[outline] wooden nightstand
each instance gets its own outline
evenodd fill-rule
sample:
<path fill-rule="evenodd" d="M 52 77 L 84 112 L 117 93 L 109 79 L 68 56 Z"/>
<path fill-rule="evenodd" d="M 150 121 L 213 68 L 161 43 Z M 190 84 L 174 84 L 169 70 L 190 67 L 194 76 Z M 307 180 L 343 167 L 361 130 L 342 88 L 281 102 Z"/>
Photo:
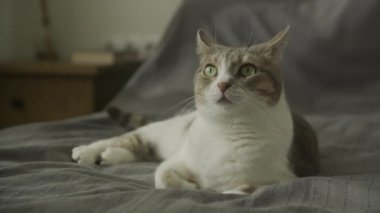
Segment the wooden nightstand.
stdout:
<path fill-rule="evenodd" d="M 30 122 L 57 120 L 91 113 L 101 110 L 107 103 L 121 88 L 142 62 L 140 61 L 131 61 L 109 66 L 83 65 L 74 64 L 63 62 L 0 62 L 0 128 Z"/>

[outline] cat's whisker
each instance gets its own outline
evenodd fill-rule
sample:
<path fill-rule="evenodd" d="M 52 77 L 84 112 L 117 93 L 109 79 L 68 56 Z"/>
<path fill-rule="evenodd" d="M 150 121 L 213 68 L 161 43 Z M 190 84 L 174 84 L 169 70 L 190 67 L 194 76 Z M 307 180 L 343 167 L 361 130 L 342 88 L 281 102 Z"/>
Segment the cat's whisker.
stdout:
<path fill-rule="evenodd" d="M 250 35 L 246 33 L 245 38 L 244 44 L 243 47 L 245 47 L 247 49 L 248 40 L 249 36 Z"/>
<path fill-rule="evenodd" d="M 217 26 L 215 16 L 213 20 L 214 26 L 214 42 L 217 43 Z M 215 45 L 215 51 L 218 52 L 219 46 L 217 45 Z"/>
<path fill-rule="evenodd" d="M 217 42 L 216 31 L 216 25 L 215 16 L 213 21 L 214 23 L 214 41 Z"/>
<path fill-rule="evenodd" d="M 181 113 L 185 111 L 187 111 L 195 106 L 195 96 L 193 96 L 192 99 L 188 99 L 186 103 L 179 111 Z"/>
<path fill-rule="evenodd" d="M 253 23 L 251 26 L 251 29 L 249 33 L 244 46 L 248 49 L 250 45 L 249 45 L 254 29 Z"/>
<path fill-rule="evenodd" d="M 263 35 L 262 32 L 258 32 L 258 35 L 253 37 L 257 38 L 253 41 L 252 45 L 258 43 L 256 42 L 260 41 Z"/>
<path fill-rule="evenodd" d="M 189 101 L 183 108 L 183 109 L 189 107 L 193 106 L 195 103 L 194 101 L 189 102 L 191 101 Z"/>
<path fill-rule="evenodd" d="M 179 112 L 179 114 L 183 114 L 189 112 L 189 111 L 193 111 L 195 108 L 194 109 L 195 104 L 194 100 L 193 102 L 190 102 L 185 105 Z"/>
<path fill-rule="evenodd" d="M 174 110 L 175 110 L 176 107 L 180 107 L 180 105 L 184 104 L 185 106 L 189 104 L 189 101 L 191 104 L 195 98 L 195 96 L 191 96 L 191 97 L 185 99 L 179 102 L 168 109 L 161 113 L 160 113 L 158 117 L 161 117 L 166 114 Z"/>
<path fill-rule="evenodd" d="M 192 104 L 190 105 L 189 105 L 183 109 L 183 112 L 186 113 L 190 111 L 194 111 L 195 110 L 194 106 L 196 105 Z"/>
<path fill-rule="evenodd" d="M 250 46 L 251 46 L 250 43 L 253 33 L 254 29 L 254 25 L 252 23 L 251 27 L 251 31 L 250 29 L 249 35 L 246 41 L 245 46 L 246 50 L 245 48 L 245 53 L 247 53 Z"/>

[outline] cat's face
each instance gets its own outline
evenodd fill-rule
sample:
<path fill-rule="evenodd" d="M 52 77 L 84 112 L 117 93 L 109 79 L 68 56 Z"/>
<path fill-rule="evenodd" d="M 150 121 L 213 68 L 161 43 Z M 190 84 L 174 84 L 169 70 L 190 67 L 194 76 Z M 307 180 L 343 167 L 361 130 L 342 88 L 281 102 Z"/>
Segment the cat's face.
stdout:
<path fill-rule="evenodd" d="M 282 79 L 279 64 L 282 49 L 286 40 L 288 28 L 283 31 L 267 42 L 249 47 L 237 48 L 225 46 L 217 43 L 205 33 L 202 31 L 198 31 L 197 40 L 198 52 L 200 59 L 200 63 L 195 75 L 195 97 L 197 108 L 206 108 L 214 110 L 223 110 L 246 109 L 253 105 L 262 105 L 273 106 L 278 102 L 282 93 Z"/>

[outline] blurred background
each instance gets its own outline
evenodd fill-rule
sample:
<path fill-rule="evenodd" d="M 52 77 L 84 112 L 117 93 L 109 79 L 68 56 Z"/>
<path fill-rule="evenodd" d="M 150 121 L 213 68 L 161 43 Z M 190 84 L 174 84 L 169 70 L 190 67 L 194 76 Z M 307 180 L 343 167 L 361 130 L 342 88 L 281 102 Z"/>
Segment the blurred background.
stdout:
<path fill-rule="evenodd" d="M 101 49 L 105 48 L 109 45 L 114 45 L 116 49 L 125 47 L 128 43 L 132 43 L 137 46 L 144 46 L 151 42 L 156 43 L 160 38 L 172 16 L 181 2 L 181 0 L 163 0 L 159 1 L 137 0 L 109 0 L 105 1 L 97 0 L 57 0 L 51 1 L 47 0 L 47 10 L 50 22 L 49 30 L 55 47 L 60 59 L 68 59 L 73 51 L 80 49 Z M 0 60 L 28 59 L 34 59 L 36 51 L 40 47 L 44 32 L 41 17 L 42 19 L 43 13 L 40 0 L 2 0 L 0 3 L 0 39 Z"/>
<path fill-rule="evenodd" d="M 110 0 L 106 1 L 98 0 L 53 0 L 1 0 L 0 6 L 0 128 L 24 123 L 54 120 L 88 114 L 102 109 L 105 105 L 120 89 L 133 73 L 155 49 L 172 16 L 180 5 L 181 0 L 163 0 L 159 1 L 137 0 Z"/>

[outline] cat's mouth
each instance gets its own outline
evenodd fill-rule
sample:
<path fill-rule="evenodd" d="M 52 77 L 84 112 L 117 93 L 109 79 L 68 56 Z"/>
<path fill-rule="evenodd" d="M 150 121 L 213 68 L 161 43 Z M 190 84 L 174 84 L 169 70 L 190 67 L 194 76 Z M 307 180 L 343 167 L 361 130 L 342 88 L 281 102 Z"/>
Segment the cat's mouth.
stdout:
<path fill-rule="evenodd" d="M 227 97 L 223 95 L 217 102 L 219 104 L 224 104 L 222 105 L 227 104 L 232 104 L 232 101 L 227 98 Z"/>

